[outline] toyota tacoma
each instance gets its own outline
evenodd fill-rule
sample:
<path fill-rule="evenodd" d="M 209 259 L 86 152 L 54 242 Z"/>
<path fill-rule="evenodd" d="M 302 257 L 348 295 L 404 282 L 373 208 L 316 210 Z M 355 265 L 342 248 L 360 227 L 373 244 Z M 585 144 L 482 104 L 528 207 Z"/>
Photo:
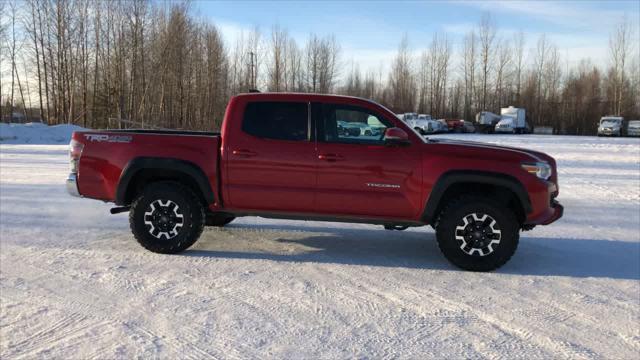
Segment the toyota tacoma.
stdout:
<path fill-rule="evenodd" d="M 67 189 L 73 195 L 115 203 L 112 213 L 128 211 L 131 230 L 137 241 L 148 250 L 160 253 L 178 253 L 188 248 L 199 238 L 205 225 L 224 226 L 241 215 L 291 219 L 354 222 L 384 225 L 387 230 L 402 230 L 412 226 L 430 225 L 435 229 L 437 242 L 445 257 L 458 267 L 475 271 L 489 271 L 504 265 L 516 251 L 520 231 L 552 223 L 562 216 L 563 208 L 556 199 L 559 191 L 555 159 L 541 152 L 479 143 L 424 138 L 384 107 L 372 101 L 353 97 L 310 94 L 247 93 L 233 97 L 228 104 L 220 133 L 164 130 L 112 130 L 75 132 L 70 143 L 71 172 L 67 180 Z M 383 128 L 377 136 L 353 137 L 338 129 L 339 121 L 371 123 L 373 117 Z"/>

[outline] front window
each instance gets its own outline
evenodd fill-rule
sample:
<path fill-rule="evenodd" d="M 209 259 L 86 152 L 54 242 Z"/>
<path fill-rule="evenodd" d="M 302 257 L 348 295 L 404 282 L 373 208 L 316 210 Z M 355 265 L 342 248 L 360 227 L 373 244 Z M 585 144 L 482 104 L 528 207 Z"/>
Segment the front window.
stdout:
<path fill-rule="evenodd" d="M 382 145 L 384 136 L 386 129 L 392 126 L 388 121 L 366 109 L 358 107 L 343 105 L 326 104 L 322 105 L 321 118 L 319 122 L 320 136 L 321 141 L 328 142 Z"/>

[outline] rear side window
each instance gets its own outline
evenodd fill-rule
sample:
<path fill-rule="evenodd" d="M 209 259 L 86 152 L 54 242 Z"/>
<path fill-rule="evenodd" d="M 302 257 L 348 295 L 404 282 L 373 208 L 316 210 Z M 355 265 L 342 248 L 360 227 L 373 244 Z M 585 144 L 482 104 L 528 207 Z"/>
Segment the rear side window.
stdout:
<path fill-rule="evenodd" d="M 297 141 L 304 141 L 308 139 L 308 107 L 307 103 L 295 102 L 252 102 L 247 104 L 244 115 L 242 126 L 242 130 L 246 133 L 257 137 L 269 139 Z"/>

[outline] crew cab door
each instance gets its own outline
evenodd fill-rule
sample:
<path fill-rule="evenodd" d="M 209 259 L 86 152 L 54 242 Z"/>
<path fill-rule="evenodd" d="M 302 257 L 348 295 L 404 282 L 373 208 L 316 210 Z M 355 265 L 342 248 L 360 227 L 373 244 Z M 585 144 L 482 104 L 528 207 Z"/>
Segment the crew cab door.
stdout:
<path fill-rule="evenodd" d="M 382 217 L 388 219 L 410 219 L 416 216 L 424 204 L 420 203 L 422 187 L 421 163 L 419 154 L 414 146 L 386 146 L 383 141 L 384 131 L 388 128 L 396 126 L 392 121 L 366 108 L 342 104 L 314 103 L 313 108 L 314 119 L 317 126 L 318 170 L 316 208 L 319 213 L 329 215 L 343 215 L 371 217 Z M 346 122 L 362 124 L 363 131 L 359 134 L 345 131 L 343 126 L 337 126 Z"/>
<path fill-rule="evenodd" d="M 224 187 L 225 207 L 234 210 L 252 210 L 276 212 L 313 212 L 317 162 L 315 143 L 311 141 L 309 106 L 308 102 L 258 101 L 246 102 L 243 113 L 233 118 L 227 133 L 223 134 L 224 145 L 223 152 L 225 175 Z"/>

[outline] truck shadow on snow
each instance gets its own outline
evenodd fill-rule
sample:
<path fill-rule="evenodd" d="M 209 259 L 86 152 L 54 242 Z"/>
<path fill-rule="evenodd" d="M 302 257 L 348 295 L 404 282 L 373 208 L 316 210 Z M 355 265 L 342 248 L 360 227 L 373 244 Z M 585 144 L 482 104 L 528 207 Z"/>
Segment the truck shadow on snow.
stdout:
<path fill-rule="evenodd" d="M 354 229 L 284 225 L 256 225 L 232 224 L 223 230 L 207 230 L 193 249 L 183 252 L 183 256 L 237 259 L 259 259 L 282 262 L 303 262 L 433 270 L 462 271 L 448 263 L 439 250 L 433 232 L 413 231 L 398 232 L 373 229 Z M 494 271 L 498 274 L 610 278 L 640 280 L 640 243 L 591 239 L 546 238 L 530 237 L 525 233 L 513 258 L 504 267 Z M 222 240 L 231 234 L 234 240 Z"/>

